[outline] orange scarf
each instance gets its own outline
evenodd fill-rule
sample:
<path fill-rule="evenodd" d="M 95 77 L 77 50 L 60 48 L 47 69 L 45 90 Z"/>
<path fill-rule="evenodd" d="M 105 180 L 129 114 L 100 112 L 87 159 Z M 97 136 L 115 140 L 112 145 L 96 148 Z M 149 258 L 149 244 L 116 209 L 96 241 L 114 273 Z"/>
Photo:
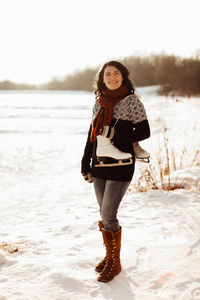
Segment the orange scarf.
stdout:
<path fill-rule="evenodd" d="M 92 129 L 90 139 L 92 143 L 96 139 L 96 137 L 99 133 L 101 128 L 105 126 L 109 126 L 111 122 L 113 115 L 113 107 L 121 100 L 129 94 L 127 87 L 123 85 L 117 89 L 113 90 L 110 90 L 106 89 L 102 91 L 102 93 L 99 98 L 98 101 L 101 107 L 94 120 L 92 124 Z"/>

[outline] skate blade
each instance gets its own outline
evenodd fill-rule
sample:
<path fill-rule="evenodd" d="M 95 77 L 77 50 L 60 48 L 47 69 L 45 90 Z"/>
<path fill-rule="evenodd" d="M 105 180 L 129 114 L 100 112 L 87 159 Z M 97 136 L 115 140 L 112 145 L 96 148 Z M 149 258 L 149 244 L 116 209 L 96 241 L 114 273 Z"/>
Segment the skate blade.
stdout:
<path fill-rule="evenodd" d="M 115 162 L 111 163 L 104 163 L 103 161 L 99 161 L 99 164 L 96 164 L 95 167 L 109 167 L 122 166 L 129 165 L 133 163 L 132 159 L 129 160 L 131 161 L 125 162 L 122 160 L 118 161 L 120 162 L 113 163 Z"/>
<path fill-rule="evenodd" d="M 150 163 L 150 158 L 137 158 L 136 156 L 136 160 L 143 163 Z"/>

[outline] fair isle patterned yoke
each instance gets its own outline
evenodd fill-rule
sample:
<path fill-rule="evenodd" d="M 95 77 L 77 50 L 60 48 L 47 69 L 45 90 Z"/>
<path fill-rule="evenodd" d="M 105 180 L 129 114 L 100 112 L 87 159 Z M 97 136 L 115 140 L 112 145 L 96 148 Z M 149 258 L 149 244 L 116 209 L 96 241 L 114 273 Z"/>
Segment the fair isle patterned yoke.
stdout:
<path fill-rule="evenodd" d="M 138 123 L 144 120 L 147 120 L 147 117 L 145 109 L 143 104 L 137 95 L 128 95 L 120 101 L 114 106 L 114 109 L 113 118 L 118 119 L 131 121 L 134 124 Z M 96 101 L 93 108 L 93 120 L 100 109 L 100 105 L 97 100 Z"/>

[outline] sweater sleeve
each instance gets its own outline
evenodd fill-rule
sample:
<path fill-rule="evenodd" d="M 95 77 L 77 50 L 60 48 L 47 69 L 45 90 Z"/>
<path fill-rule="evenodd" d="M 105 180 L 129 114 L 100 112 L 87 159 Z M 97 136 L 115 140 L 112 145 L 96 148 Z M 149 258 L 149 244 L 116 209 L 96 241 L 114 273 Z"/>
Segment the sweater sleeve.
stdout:
<path fill-rule="evenodd" d="M 149 123 L 147 117 L 146 111 L 143 104 L 139 98 L 140 97 L 134 96 L 131 102 L 130 103 L 131 121 L 132 119 L 133 129 L 132 142 L 137 142 L 141 141 L 150 137 L 150 130 Z"/>
<path fill-rule="evenodd" d="M 137 123 L 133 125 L 133 131 L 132 142 L 137 142 L 141 141 L 150 137 L 150 129 L 148 120 L 144 120 L 142 121 Z"/>
<path fill-rule="evenodd" d="M 81 174 L 90 172 L 91 168 L 91 162 L 92 154 L 93 144 L 90 140 L 91 130 L 92 126 L 91 124 L 88 132 L 88 135 L 84 150 L 84 152 L 81 162 Z"/>
<path fill-rule="evenodd" d="M 81 162 L 81 173 L 87 173 L 91 171 L 91 163 L 93 148 L 93 144 L 90 140 L 91 133 L 92 127 L 92 123 L 91 123 L 89 128 L 88 135 L 86 142 L 83 156 Z M 96 100 L 93 107 L 92 114 L 92 118 L 91 122 L 92 122 L 96 115 L 100 107 L 100 106 L 97 100 Z"/>

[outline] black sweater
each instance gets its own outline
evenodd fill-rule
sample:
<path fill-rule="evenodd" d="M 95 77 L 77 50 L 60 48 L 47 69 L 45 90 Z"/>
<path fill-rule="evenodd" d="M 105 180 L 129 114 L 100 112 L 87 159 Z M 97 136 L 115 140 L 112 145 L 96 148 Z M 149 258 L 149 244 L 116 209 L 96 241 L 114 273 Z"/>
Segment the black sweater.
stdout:
<path fill-rule="evenodd" d="M 88 137 L 86 143 L 81 163 L 81 172 L 83 173 L 92 172 L 92 177 L 103 178 L 110 180 L 125 181 L 131 181 L 134 171 L 135 161 L 133 149 L 133 142 L 138 142 L 144 140 L 150 136 L 150 130 L 148 120 L 147 120 L 145 108 L 139 98 L 133 95 L 129 95 L 114 106 L 114 111 L 111 126 L 115 126 L 115 132 L 114 136 L 112 140 L 114 145 L 121 151 L 131 153 L 133 158 L 133 164 L 124 166 L 102 167 L 94 167 L 98 163 L 96 155 L 96 141 L 91 143 L 90 139 L 91 129 L 91 125 L 88 133 Z M 93 116 L 94 118 L 100 107 L 97 101 L 93 109 Z M 92 165 L 90 164 L 92 159 Z"/>

